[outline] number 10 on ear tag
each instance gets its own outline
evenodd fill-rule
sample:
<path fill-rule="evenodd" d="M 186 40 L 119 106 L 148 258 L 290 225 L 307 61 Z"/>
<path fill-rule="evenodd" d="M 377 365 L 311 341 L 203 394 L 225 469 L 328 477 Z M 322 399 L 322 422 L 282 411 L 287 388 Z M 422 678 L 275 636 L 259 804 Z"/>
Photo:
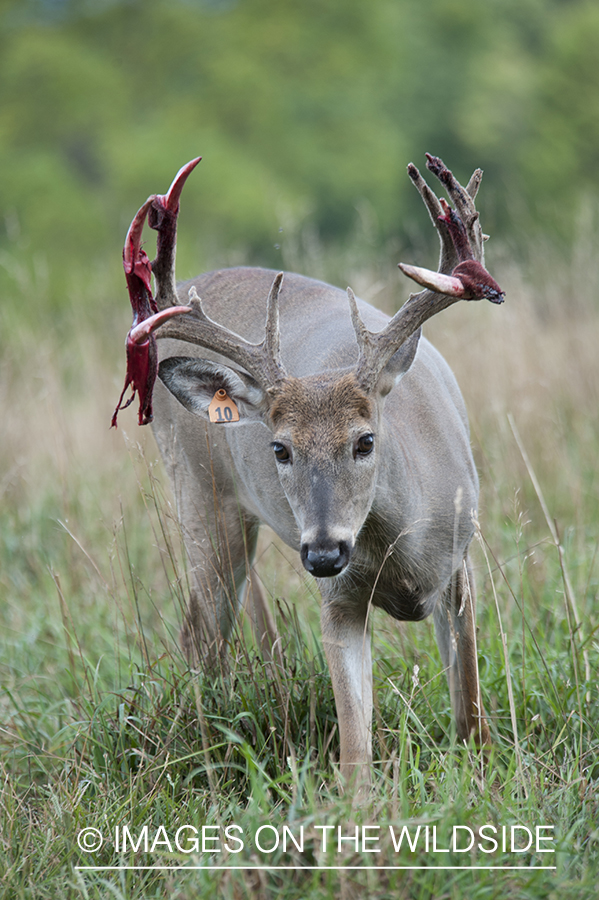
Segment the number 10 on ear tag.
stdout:
<path fill-rule="evenodd" d="M 216 391 L 216 392 L 208 408 L 209 418 L 210 422 L 224 424 L 239 421 L 240 418 L 238 408 L 223 388 Z"/>

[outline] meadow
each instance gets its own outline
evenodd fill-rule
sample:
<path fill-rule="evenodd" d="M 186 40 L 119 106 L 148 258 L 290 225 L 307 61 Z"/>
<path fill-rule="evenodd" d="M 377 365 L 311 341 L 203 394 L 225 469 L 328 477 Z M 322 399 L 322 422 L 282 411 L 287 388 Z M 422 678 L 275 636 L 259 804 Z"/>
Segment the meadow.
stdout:
<path fill-rule="evenodd" d="M 374 617 L 375 700 L 373 793 L 359 809 L 339 791 L 335 707 L 319 636 L 318 592 L 295 554 L 264 529 L 255 567 L 272 601 L 284 646 L 284 662 L 274 667 L 261 656 L 245 620 L 232 645 L 230 670 L 206 675 L 189 671 L 177 644 L 186 587 L 185 562 L 169 490 L 149 429 L 138 429 L 133 411 L 121 415 L 118 432 L 108 428 L 124 375 L 123 340 L 130 320 L 118 269 L 73 283 L 58 320 L 43 316 L 44 273 L 14 261 L 12 303 L 3 309 L 0 372 L 0 557 L 0 898 L 13 899 L 227 897 L 375 898 L 594 898 L 599 877 L 599 612 L 599 367 L 596 350 L 599 340 L 599 229 L 588 226 L 570 255 L 539 243 L 518 254 L 506 245 L 489 250 L 488 266 L 508 293 L 504 307 L 461 303 L 426 325 L 426 333 L 451 363 L 466 400 L 482 488 L 474 550 L 478 591 L 478 643 L 482 688 L 494 742 L 488 758 L 458 743 L 452 727 L 448 692 L 430 622 L 402 626 L 379 612 Z M 338 282 L 391 312 L 408 295 L 391 261 L 348 252 L 335 258 L 306 245 L 287 249 L 289 267 Z M 77 838 L 89 827 L 100 830 L 105 842 L 96 852 L 83 852 Z M 555 839 L 522 849 L 535 829 Z M 394 847 L 404 825 L 416 846 Z M 459 826 L 460 843 L 452 849 L 452 828 Z M 485 834 L 501 835 L 494 849 Z"/>

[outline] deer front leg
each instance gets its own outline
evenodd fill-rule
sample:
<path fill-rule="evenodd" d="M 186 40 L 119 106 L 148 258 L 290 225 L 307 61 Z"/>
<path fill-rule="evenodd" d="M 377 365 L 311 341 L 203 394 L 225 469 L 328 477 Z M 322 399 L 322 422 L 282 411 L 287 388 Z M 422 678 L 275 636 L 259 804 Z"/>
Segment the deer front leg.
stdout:
<path fill-rule="evenodd" d="M 192 664 L 213 667 L 225 651 L 240 606 L 245 603 L 251 618 L 255 638 L 262 651 L 264 659 L 282 665 L 283 657 L 275 621 L 259 579 L 252 569 L 244 576 L 254 555 L 257 529 L 246 525 L 243 533 L 237 528 L 229 527 L 225 539 L 221 533 L 220 547 L 211 538 L 209 553 L 205 551 L 206 542 L 198 538 L 198 522 L 185 530 L 189 536 L 186 545 L 190 561 L 195 561 L 191 571 L 193 582 L 181 635 L 183 650 Z M 233 566 L 232 553 L 237 548 L 238 565 Z"/>
<path fill-rule="evenodd" d="M 461 740 L 468 741 L 472 736 L 479 747 L 492 743 L 481 698 L 475 636 L 475 584 L 472 572 L 466 555 L 461 568 L 456 572 L 434 611 L 434 618 L 437 641 L 447 676 L 458 735 Z"/>
<path fill-rule="evenodd" d="M 323 643 L 330 671 L 337 710 L 340 739 L 340 771 L 344 784 L 357 789 L 366 789 L 371 781 L 372 746 L 371 731 L 373 705 L 372 690 L 372 666 L 369 630 L 367 624 L 367 608 L 344 607 L 338 602 L 328 602 L 323 598 L 321 618 Z"/>
<path fill-rule="evenodd" d="M 280 641 L 275 620 L 269 605 L 264 589 L 256 572 L 252 569 L 248 577 L 245 591 L 246 605 L 250 612 L 255 638 L 263 653 L 265 660 L 273 661 L 279 665 L 283 665 L 283 658 Z"/>
<path fill-rule="evenodd" d="M 223 665 L 232 631 L 240 608 L 240 596 L 246 585 L 246 574 L 255 543 L 246 533 L 238 511 L 230 504 L 222 515 L 210 516 L 200 504 L 203 498 L 193 506 L 186 497 L 187 502 L 179 505 L 179 512 L 189 564 L 190 586 L 189 601 L 181 632 L 181 641 L 184 652 L 191 665 L 211 669 L 218 665 Z"/>

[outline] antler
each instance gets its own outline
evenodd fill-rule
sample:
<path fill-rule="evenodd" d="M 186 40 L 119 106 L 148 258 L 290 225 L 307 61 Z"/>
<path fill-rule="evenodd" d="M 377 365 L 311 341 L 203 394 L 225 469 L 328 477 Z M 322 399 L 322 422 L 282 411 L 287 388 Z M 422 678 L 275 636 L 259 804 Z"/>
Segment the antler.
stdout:
<path fill-rule="evenodd" d="M 124 387 L 113 415 L 111 425 L 116 428 L 118 412 L 130 405 L 137 392 L 139 399 L 138 424 L 147 424 L 152 421 L 152 394 L 157 372 L 157 348 L 153 330 L 169 318 L 190 312 L 190 308 L 178 306 L 174 270 L 176 239 L 176 226 L 181 191 L 189 174 L 201 160 L 196 158 L 180 169 L 166 195 L 151 195 L 137 213 L 128 231 L 123 252 L 123 263 L 133 315 L 133 322 L 126 340 L 127 370 Z M 142 232 L 149 212 L 150 226 L 158 230 L 157 257 L 152 264 L 141 245 Z M 157 298 L 152 297 L 151 273 L 155 274 L 158 287 Z M 131 384 L 133 395 L 123 404 L 124 393 Z"/>
<path fill-rule="evenodd" d="M 373 390 L 382 371 L 398 348 L 429 318 L 461 299 L 474 300 L 485 298 L 495 303 L 503 302 L 504 293 L 484 267 L 483 236 L 474 202 L 482 177 L 480 168 L 474 172 L 466 188 L 462 187 L 450 171 L 439 158 L 427 154 L 427 168 L 443 183 L 457 210 L 452 210 L 444 199 L 439 200 L 412 163 L 408 167 L 408 173 L 426 205 L 440 238 L 440 256 L 438 272 L 402 264 L 398 265 L 404 273 L 429 289 L 412 295 L 381 332 L 371 333 L 361 320 L 353 292 L 348 288 L 351 317 L 359 349 L 356 377 L 365 390 Z"/>
<path fill-rule="evenodd" d="M 181 168 L 175 177 L 166 195 L 156 195 L 152 196 L 148 214 L 148 225 L 158 232 L 156 258 L 152 263 L 152 272 L 156 280 L 157 291 L 156 302 L 159 309 L 177 305 L 178 299 L 176 287 L 175 268 L 177 222 L 181 192 L 188 177 L 201 160 L 201 156 L 192 160 Z"/>
<path fill-rule="evenodd" d="M 198 344 L 237 362 L 253 375 L 261 386 L 270 389 L 286 377 L 280 354 L 279 312 L 278 297 L 284 273 L 279 273 L 275 278 L 268 297 L 265 336 L 260 344 L 253 344 L 213 321 L 206 315 L 194 286 L 189 293 L 190 306 L 179 306 L 175 277 L 176 233 L 181 192 L 188 177 L 201 159 L 195 158 L 180 169 L 166 195 L 152 195 L 138 211 L 128 231 L 123 254 L 123 261 L 133 313 L 133 323 L 126 340 L 127 368 L 125 384 L 112 419 L 112 426 L 116 427 L 118 412 L 129 405 L 137 393 L 139 397 L 139 424 L 147 424 L 152 421 L 152 394 L 157 372 L 157 349 L 154 331 L 162 326 L 160 337 L 168 337 Z M 151 263 L 141 245 L 141 235 L 147 217 L 150 226 L 158 232 L 156 259 Z M 131 384 L 133 396 L 123 405 L 124 393 Z M 151 293 L 151 274 L 156 280 L 156 299 Z M 173 319 L 184 314 L 185 320 Z"/>
<path fill-rule="evenodd" d="M 283 273 L 279 272 L 275 277 L 268 296 L 265 331 L 265 338 L 258 344 L 253 344 L 221 325 L 213 321 L 205 314 L 199 297 L 193 285 L 189 292 L 191 314 L 184 319 L 170 321 L 161 329 L 160 337 L 172 338 L 198 344 L 205 348 L 220 354 L 240 365 L 250 373 L 262 387 L 268 390 L 286 378 L 287 374 L 281 360 L 280 350 L 279 307 L 278 299 L 283 279 Z M 158 328 L 162 323 L 154 316 Z"/>
<path fill-rule="evenodd" d="M 133 323 L 127 338 L 127 373 L 124 388 L 112 420 L 115 427 L 119 409 L 129 405 L 138 392 L 140 425 L 152 421 L 152 392 L 157 370 L 156 328 L 161 327 L 160 336 L 195 343 L 235 361 L 246 369 L 267 391 L 288 377 L 280 357 L 279 313 L 278 298 L 283 276 L 280 272 L 275 278 L 268 297 L 265 336 L 260 344 L 253 344 L 213 321 L 205 313 L 195 288 L 190 288 L 190 306 L 178 306 L 175 275 L 176 230 L 180 196 L 187 177 L 199 162 L 198 157 L 181 168 L 166 195 L 152 195 L 136 214 L 128 232 L 123 253 L 123 261 L 133 313 Z M 440 159 L 427 154 L 427 167 L 444 185 L 457 210 L 435 196 L 412 163 L 408 168 L 408 173 L 422 197 L 440 237 L 441 251 L 438 272 L 400 264 L 403 272 L 429 289 L 412 296 L 381 332 L 371 333 L 361 320 L 353 292 L 348 288 L 351 317 L 359 349 L 356 376 L 366 390 L 374 389 L 381 372 L 398 348 L 429 318 L 460 299 L 488 299 L 496 303 L 503 302 L 503 292 L 483 266 L 483 238 L 474 201 L 483 173 L 477 169 L 464 189 Z M 146 218 L 158 234 L 156 259 L 151 264 L 141 245 L 141 236 Z M 157 288 L 156 299 L 151 294 L 151 273 L 155 276 Z M 129 384 L 134 391 L 123 407 L 123 397 Z"/>

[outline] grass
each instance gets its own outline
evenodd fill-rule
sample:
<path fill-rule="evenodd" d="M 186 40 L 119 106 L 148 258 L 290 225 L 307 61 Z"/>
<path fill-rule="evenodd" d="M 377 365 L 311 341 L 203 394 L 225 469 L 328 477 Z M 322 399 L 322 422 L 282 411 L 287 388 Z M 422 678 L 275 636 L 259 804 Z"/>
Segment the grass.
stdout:
<path fill-rule="evenodd" d="M 598 367 L 599 312 L 591 303 L 594 275 L 581 292 L 566 264 L 548 264 L 517 268 L 499 259 L 495 268 L 509 295 L 504 309 L 461 304 L 430 324 L 429 333 L 453 366 L 468 404 L 481 483 L 480 533 L 475 552 L 479 600 L 478 635 L 481 678 L 495 743 L 487 762 L 456 741 L 431 622 L 403 626 L 376 612 L 374 645 L 376 700 L 374 724 L 375 784 L 370 803 L 357 810 L 340 794 L 335 765 L 338 749 L 333 697 L 319 639 L 317 595 L 294 555 L 267 532 L 260 540 L 257 569 L 274 606 L 285 645 L 285 663 L 275 671 L 261 657 L 244 622 L 233 641 L 230 670 L 206 676 L 189 673 L 178 648 L 177 635 L 186 582 L 177 524 L 151 436 L 124 415 L 118 433 L 107 430 L 124 367 L 113 336 L 127 328 L 95 312 L 91 335 L 85 319 L 103 288 L 78 300 L 65 332 L 48 331 L 9 312 L 11 342 L 3 329 L 0 555 L 0 747 L 0 898 L 188 898 L 216 894 L 228 897 L 351 898 L 365 892 L 376 898 L 591 898 L 599 878 L 598 591 L 599 580 Z M 538 826 L 553 827 L 555 854 L 501 850 L 502 825 L 523 839 Z M 479 828 L 498 828 L 498 851 L 447 852 L 456 825 L 488 849 Z M 89 865 L 222 865 L 224 870 L 123 869 L 94 872 L 75 867 Z M 76 837 L 92 826 L 104 833 L 104 845 L 94 854 L 81 851 Z M 393 840 L 405 824 L 418 846 L 394 851 Z M 447 866 L 511 866 L 505 870 L 434 869 Z M 232 868 L 265 865 L 303 865 L 299 870 Z M 389 302 L 389 288 L 382 282 L 375 301 Z M 372 865 L 424 868 L 371 870 Z M 306 866 L 356 866 L 344 871 Z"/>

